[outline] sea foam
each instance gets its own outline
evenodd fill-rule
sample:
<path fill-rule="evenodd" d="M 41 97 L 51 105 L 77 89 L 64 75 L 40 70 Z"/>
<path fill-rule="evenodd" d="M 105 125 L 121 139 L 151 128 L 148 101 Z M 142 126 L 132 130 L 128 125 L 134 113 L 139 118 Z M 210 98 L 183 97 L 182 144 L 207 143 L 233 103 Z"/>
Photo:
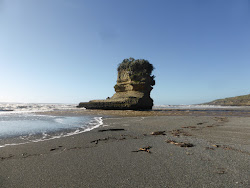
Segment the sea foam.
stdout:
<path fill-rule="evenodd" d="M 89 122 L 84 124 L 83 123 L 81 127 L 77 127 L 74 124 L 74 128 L 67 129 L 64 127 L 65 128 L 60 127 L 56 127 L 58 128 L 53 130 L 56 132 L 50 132 L 51 130 L 52 129 L 41 132 L 36 132 L 32 131 L 33 133 L 26 134 L 20 133 L 15 135 L 14 139 L 12 138 L 7 139 L 5 138 L 0 139 L 0 148 L 4 147 L 9 146 L 21 145 L 31 143 L 46 141 L 61 138 L 71 136 L 83 133 L 84 132 L 90 131 L 102 125 L 103 125 L 103 121 L 102 117 L 93 117 Z M 0 129 L 1 131 L 1 127 L 0 125 Z"/>
<path fill-rule="evenodd" d="M 12 145 L 16 145 L 25 144 L 33 142 L 37 142 L 70 136 L 78 134 L 89 131 L 102 125 L 102 117 L 86 116 L 62 116 L 40 115 L 33 112 L 38 112 L 64 110 L 85 110 L 76 108 L 76 105 L 72 104 L 41 104 L 7 103 L 0 103 L 0 147 L 4 147 Z"/>
<path fill-rule="evenodd" d="M 50 103 L 0 103 L 0 112 L 1 114 L 6 113 L 6 114 L 13 113 L 17 113 L 36 112 L 42 112 L 49 111 L 66 110 L 83 110 L 76 107 L 78 105 L 74 104 L 60 104 L 54 103 L 56 104 Z"/>

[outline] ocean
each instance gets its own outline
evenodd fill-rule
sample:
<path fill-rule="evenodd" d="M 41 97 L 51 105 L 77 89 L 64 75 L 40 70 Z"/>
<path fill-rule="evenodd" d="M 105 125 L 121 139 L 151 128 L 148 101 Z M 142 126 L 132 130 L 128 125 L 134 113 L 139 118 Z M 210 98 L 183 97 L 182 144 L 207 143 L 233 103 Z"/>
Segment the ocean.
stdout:
<path fill-rule="evenodd" d="M 0 147 L 4 147 L 12 145 L 17 145 L 43 141 L 53 139 L 70 136 L 91 130 L 98 127 L 103 124 L 102 117 L 96 116 L 87 115 L 83 116 L 60 116 L 44 115 L 40 115 L 36 112 L 58 111 L 71 110 L 86 110 L 77 108 L 76 109 L 77 104 L 44 104 L 26 103 L 28 104 L 20 103 L 0 103 Z M 225 107 L 221 106 L 201 105 L 158 105 L 153 107 L 153 110 L 175 109 L 186 110 L 209 110 L 213 109 L 217 110 L 232 109 L 239 108 L 237 107 Z"/>
<path fill-rule="evenodd" d="M 157 106 L 153 106 L 153 109 L 157 110 L 158 109 L 184 109 L 188 110 L 192 109 L 197 110 L 205 110 L 218 109 L 216 110 L 222 109 L 220 110 L 227 109 L 238 109 L 243 107 L 235 106 L 227 106 L 211 105 L 155 105 Z"/>
<path fill-rule="evenodd" d="M 0 103 L 0 147 L 4 147 L 12 145 L 16 145 L 25 144 L 33 142 L 37 142 L 59 138 L 63 137 L 70 136 L 84 132 L 89 131 L 102 125 L 102 117 L 88 116 L 62 116 L 40 115 L 35 112 L 41 112 L 63 110 L 85 110 L 83 109 L 78 109 L 75 104 L 34 104 L 12 103 Z"/>

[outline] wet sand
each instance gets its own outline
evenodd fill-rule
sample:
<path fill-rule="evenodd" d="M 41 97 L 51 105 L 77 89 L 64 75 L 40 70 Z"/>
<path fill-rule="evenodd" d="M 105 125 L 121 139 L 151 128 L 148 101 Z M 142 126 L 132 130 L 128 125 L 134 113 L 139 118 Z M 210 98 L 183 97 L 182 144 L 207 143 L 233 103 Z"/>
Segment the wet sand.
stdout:
<path fill-rule="evenodd" d="M 150 113 L 146 112 L 121 112 L 114 114 L 107 112 L 91 111 L 97 115 L 104 116 L 103 126 L 86 133 L 48 141 L 23 145 L 0 148 L 0 187 L 92 187 L 96 188 L 101 187 L 192 187 L 249 187 L 250 167 L 250 117 L 217 116 L 200 114 L 157 115 L 133 114 L 138 113 Z M 83 115 L 87 112 L 64 112 L 49 113 L 55 115 Z"/>
<path fill-rule="evenodd" d="M 150 116 L 239 116 L 250 117 L 250 108 L 248 107 L 237 107 L 233 108 L 226 108 L 204 109 L 157 109 L 146 111 L 121 110 L 87 110 L 81 109 L 75 110 L 71 110 L 44 112 L 39 114 L 50 115 L 70 115 L 74 116 L 81 115 L 89 115 L 110 116 L 131 117 L 136 117 L 141 116 L 145 117 Z"/>

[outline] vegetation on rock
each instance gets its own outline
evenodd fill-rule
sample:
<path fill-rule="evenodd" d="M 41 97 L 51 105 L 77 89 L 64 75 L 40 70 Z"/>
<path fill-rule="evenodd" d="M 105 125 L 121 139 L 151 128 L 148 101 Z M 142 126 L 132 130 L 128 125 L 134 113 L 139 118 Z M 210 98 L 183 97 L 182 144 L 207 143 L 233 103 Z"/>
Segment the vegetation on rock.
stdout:
<path fill-rule="evenodd" d="M 142 82 L 146 80 L 147 77 L 150 77 L 152 81 L 152 86 L 155 85 L 155 79 L 154 81 L 155 76 L 151 74 L 154 69 L 153 65 L 148 61 L 144 59 L 138 59 L 130 58 L 128 59 L 124 59 L 118 66 L 117 71 L 119 72 L 124 71 L 128 71 L 128 72 L 130 76 L 131 80 L 138 82 Z"/>

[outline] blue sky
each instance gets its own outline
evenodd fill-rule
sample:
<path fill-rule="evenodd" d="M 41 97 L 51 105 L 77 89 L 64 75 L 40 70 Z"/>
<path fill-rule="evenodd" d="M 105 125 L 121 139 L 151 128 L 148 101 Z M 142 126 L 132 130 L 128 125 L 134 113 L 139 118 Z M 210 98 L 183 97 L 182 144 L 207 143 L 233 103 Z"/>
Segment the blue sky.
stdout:
<path fill-rule="evenodd" d="M 117 75 L 116 69 L 118 64 L 125 58 L 146 59 L 155 66 L 153 73 L 156 77 L 156 84 L 151 94 L 155 104 L 194 104 L 211 101 L 215 99 L 247 94 L 250 94 L 250 0 L 152 0 L 45 0 L 0 0 L 0 98 L 0 102 L 37 102 L 76 103 L 93 99 L 103 99 L 114 94 L 114 87 Z"/>

